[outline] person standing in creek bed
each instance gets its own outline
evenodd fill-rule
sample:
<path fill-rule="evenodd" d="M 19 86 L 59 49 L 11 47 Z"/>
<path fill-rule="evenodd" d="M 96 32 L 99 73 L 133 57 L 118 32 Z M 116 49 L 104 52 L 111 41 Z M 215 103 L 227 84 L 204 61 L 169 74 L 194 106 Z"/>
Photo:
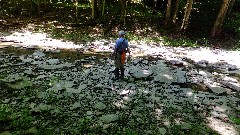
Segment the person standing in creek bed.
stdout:
<path fill-rule="evenodd" d="M 119 37 L 116 41 L 114 48 L 114 55 L 115 59 L 114 57 L 115 62 L 114 60 L 115 68 L 114 72 L 115 74 L 115 80 L 118 80 L 120 76 L 120 79 L 123 79 L 124 77 L 124 70 L 125 70 L 124 66 L 126 57 L 126 53 L 128 52 L 130 57 L 130 51 L 129 47 L 128 40 L 125 39 L 126 32 L 122 30 L 118 32 L 118 35 Z"/>

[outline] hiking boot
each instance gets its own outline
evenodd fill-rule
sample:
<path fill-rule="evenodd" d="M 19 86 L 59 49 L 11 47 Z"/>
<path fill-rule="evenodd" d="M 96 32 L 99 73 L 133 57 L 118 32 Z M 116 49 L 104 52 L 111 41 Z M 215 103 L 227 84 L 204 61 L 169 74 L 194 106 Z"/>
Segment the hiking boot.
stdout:
<path fill-rule="evenodd" d="M 124 79 L 124 72 L 125 68 L 120 68 L 121 74 L 120 78 L 123 79 Z"/>

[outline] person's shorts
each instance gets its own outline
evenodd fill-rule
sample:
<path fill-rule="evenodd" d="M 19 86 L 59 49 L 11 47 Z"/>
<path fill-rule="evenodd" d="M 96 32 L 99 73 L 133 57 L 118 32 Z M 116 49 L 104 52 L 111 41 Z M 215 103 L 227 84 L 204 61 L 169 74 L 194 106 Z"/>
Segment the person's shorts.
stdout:
<path fill-rule="evenodd" d="M 116 68 L 123 68 L 124 67 L 124 63 L 121 62 L 121 54 L 117 53 L 117 56 L 114 63 Z"/>

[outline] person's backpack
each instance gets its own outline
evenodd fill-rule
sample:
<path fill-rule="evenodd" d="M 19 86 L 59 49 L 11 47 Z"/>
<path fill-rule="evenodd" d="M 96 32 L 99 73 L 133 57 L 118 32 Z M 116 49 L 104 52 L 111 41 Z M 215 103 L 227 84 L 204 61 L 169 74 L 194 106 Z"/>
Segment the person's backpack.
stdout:
<path fill-rule="evenodd" d="M 121 57 L 121 63 L 124 64 L 126 59 L 126 54 L 125 50 L 122 50 Z"/>

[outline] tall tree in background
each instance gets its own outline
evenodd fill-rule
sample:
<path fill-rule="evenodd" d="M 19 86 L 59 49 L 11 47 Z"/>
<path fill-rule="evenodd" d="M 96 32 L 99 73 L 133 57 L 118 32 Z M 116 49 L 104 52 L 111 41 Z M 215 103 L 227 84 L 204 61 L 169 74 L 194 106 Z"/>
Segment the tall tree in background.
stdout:
<path fill-rule="evenodd" d="M 176 23 L 177 15 L 179 7 L 180 0 L 176 0 L 175 7 L 172 20 L 174 24 Z"/>
<path fill-rule="evenodd" d="M 181 31 L 185 32 L 184 31 L 186 30 L 188 25 L 189 19 L 191 13 L 193 2 L 193 0 L 187 0 L 187 2 L 185 8 L 185 12 L 183 20 L 181 27 Z"/>
<path fill-rule="evenodd" d="M 44 0 L 44 10 L 48 9 L 47 8 L 47 0 Z"/>
<path fill-rule="evenodd" d="M 232 0 L 223 0 L 223 2 L 221 8 L 217 17 L 215 21 L 215 23 L 211 32 L 211 36 L 215 36 L 220 34 L 222 29 L 222 25 L 225 17 L 228 10 L 229 5 L 231 1 Z"/>
<path fill-rule="evenodd" d="M 105 10 L 105 4 L 106 0 L 103 0 L 102 7 L 102 16 L 104 16 Z"/>
<path fill-rule="evenodd" d="M 96 18 L 97 16 L 97 9 L 98 11 L 97 4 L 97 0 L 91 0 L 92 10 L 92 18 Z"/>
<path fill-rule="evenodd" d="M 231 0 L 231 2 L 230 2 L 227 14 L 228 16 L 231 12 L 233 7 L 236 0 Z"/>
<path fill-rule="evenodd" d="M 40 2 L 42 1 L 38 0 L 37 1 L 38 12 L 38 16 L 40 16 L 40 9 L 41 11 L 40 6 Z"/>
<path fill-rule="evenodd" d="M 121 5 L 121 13 L 122 19 L 124 22 L 124 26 L 125 24 L 125 19 L 126 13 L 127 1 L 125 0 L 119 0 L 119 1 Z"/>
<path fill-rule="evenodd" d="M 172 0 L 168 0 L 166 11 L 166 14 L 165 25 L 168 25 L 171 19 L 171 12 Z"/>
<path fill-rule="evenodd" d="M 78 0 L 75 0 L 75 5 L 76 13 L 76 17 L 78 17 Z"/>

